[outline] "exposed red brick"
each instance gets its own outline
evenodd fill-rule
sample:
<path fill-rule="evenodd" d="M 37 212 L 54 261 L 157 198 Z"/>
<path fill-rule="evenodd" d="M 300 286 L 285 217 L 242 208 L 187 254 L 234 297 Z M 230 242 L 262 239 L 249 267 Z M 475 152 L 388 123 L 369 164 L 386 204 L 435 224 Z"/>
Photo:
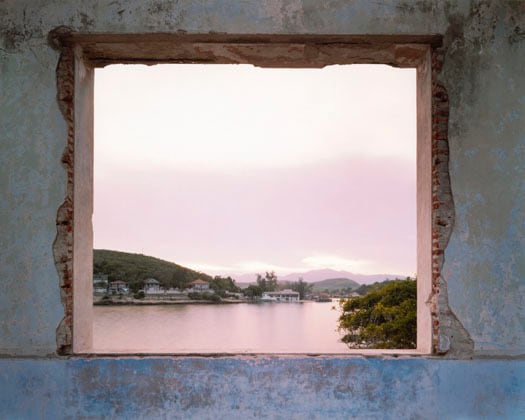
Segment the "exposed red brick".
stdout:
<path fill-rule="evenodd" d="M 57 234 L 53 246 L 54 257 L 59 279 L 61 301 L 64 307 L 64 317 L 57 328 L 56 332 L 57 348 L 57 353 L 63 355 L 72 354 L 73 324 L 73 219 L 74 215 L 73 208 L 74 136 L 74 56 L 72 48 L 62 48 L 56 71 L 57 79 L 57 99 L 60 110 L 67 124 L 67 132 L 66 145 L 61 160 L 67 176 L 66 187 L 66 195 L 62 204 L 58 209 L 56 218 Z"/>
<path fill-rule="evenodd" d="M 444 250 L 448 242 L 452 229 L 454 219 L 453 200 L 450 187 L 449 166 L 448 125 L 449 111 L 448 94 L 444 86 L 440 85 L 437 80 L 443 64 L 443 51 L 439 49 L 433 49 L 432 56 L 432 143 L 432 209 L 432 267 L 433 295 L 431 299 L 432 327 L 432 345 L 433 353 L 438 353 L 438 347 L 440 316 L 440 309 L 436 298 L 440 293 L 439 282 L 444 261 Z"/>

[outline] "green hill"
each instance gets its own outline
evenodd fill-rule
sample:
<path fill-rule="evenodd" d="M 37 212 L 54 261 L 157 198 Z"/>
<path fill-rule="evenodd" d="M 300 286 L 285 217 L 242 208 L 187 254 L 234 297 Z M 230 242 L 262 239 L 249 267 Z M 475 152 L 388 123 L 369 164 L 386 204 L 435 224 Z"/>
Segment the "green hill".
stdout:
<path fill-rule="evenodd" d="M 151 277 L 156 279 L 160 282 L 162 287 L 176 287 L 183 288 L 189 283 L 199 278 L 212 283 L 213 277 L 170 262 L 141 254 L 137 254 L 108 250 L 101 250 L 95 249 L 93 252 L 93 270 L 94 274 L 104 274 L 108 275 L 110 281 L 119 280 L 127 281 L 133 291 L 142 288 L 144 280 Z"/>
<path fill-rule="evenodd" d="M 353 290 L 357 289 L 360 285 L 360 284 L 351 279 L 345 278 L 331 278 L 333 279 L 328 279 L 312 283 L 313 285 L 313 292 L 318 292 L 325 291 L 332 292 L 338 290 L 347 290 L 345 289 Z"/>
<path fill-rule="evenodd" d="M 407 280 L 416 280 L 409 277 L 404 278 L 406 279 L 401 279 L 397 278 L 393 279 L 388 279 L 381 282 L 375 282 L 372 284 L 364 285 L 366 284 L 360 285 L 357 289 L 356 287 L 355 292 L 362 296 L 363 296 L 375 290 L 379 290 L 387 285 L 391 283 Z"/>

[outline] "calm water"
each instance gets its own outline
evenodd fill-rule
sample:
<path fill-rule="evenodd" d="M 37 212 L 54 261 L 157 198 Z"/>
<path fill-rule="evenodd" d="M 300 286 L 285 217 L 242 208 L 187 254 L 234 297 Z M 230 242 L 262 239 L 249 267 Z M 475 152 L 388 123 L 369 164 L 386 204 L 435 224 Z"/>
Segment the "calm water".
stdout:
<path fill-rule="evenodd" d="M 308 352 L 323 353 L 348 353 L 348 347 L 339 341 L 340 335 L 337 331 L 338 309 L 338 304 L 335 299 L 332 303 L 307 302 L 303 303 L 280 303 L 209 305 L 121 306 L 94 306 L 94 347 L 96 352 L 199 352 L 203 353 L 218 352 L 240 352 L 304 353 Z"/>

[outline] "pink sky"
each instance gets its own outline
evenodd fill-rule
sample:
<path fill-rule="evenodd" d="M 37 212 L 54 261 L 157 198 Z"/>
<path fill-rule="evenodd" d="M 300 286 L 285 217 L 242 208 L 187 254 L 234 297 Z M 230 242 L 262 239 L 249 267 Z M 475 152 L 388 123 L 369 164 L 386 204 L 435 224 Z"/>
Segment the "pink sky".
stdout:
<path fill-rule="evenodd" d="M 380 273 L 415 275 L 416 253 L 415 143 L 416 139 L 415 70 L 374 65 L 333 66 L 323 69 L 261 69 L 242 65 L 179 65 L 147 66 L 116 65 L 95 71 L 95 204 L 94 219 L 95 247 L 141 253 L 158 257 L 213 274 L 232 274 L 273 270 L 280 274 L 320 268 L 332 268 L 367 274 Z"/>

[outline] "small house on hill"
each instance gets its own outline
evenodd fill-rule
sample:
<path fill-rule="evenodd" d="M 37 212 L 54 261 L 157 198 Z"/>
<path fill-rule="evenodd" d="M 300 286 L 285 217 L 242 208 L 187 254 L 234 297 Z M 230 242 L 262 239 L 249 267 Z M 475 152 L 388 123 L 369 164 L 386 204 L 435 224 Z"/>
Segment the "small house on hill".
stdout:
<path fill-rule="evenodd" d="M 201 279 L 198 279 L 190 283 L 190 287 L 195 291 L 208 291 L 209 289 L 209 283 Z"/>
<path fill-rule="evenodd" d="M 96 293 L 106 293 L 108 288 L 109 281 L 108 280 L 108 275 L 102 274 L 94 274 L 93 277 L 93 292 Z"/>
<path fill-rule="evenodd" d="M 147 293 L 156 293 L 160 292 L 160 282 L 157 280 L 153 278 L 149 278 L 144 281 L 144 292 Z"/>
<path fill-rule="evenodd" d="M 106 285 L 108 284 L 108 275 L 98 273 L 100 274 L 94 274 L 93 277 L 93 284 L 102 286 L 103 284 Z"/>
<path fill-rule="evenodd" d="M 110 291 L 113 293 L 121 293 L 125 294 L 129 292 L 128 284 L 126 282 L 119 280 L 110 283 Z"/>

